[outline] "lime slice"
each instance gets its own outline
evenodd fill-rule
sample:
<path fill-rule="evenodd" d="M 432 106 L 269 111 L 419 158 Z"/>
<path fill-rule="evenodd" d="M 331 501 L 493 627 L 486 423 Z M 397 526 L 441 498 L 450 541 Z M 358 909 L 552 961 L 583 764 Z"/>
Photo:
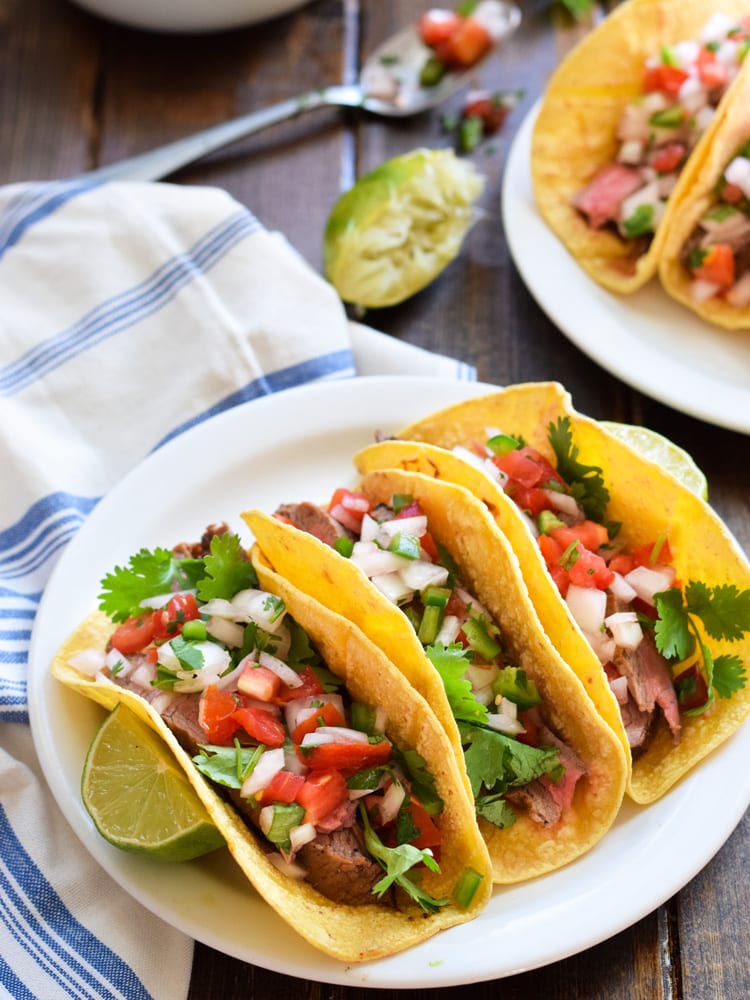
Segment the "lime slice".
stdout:
<path fill-rule="evenodd" d="M 82 799 L 100 834 L 109 842 L 122 850 L 143 854 L 161 861 L 186 861 L 222 847 L 225 842 L 187 778 L 167 747 L 157 734 L 124 705 L 118 704 L 105 719 L 89 747 L 82 774 Z"/>
<path fill-rule="evenodd" d="M 706 477 L 689 453 L 665 437 L 649 429 L 639 426 L 603 421 L 600 423 L 607 431 L 626 443 L 646 458 L 656 463 L 674 476 L 686 487 L 702 499 L 707 500 L 708 494 L 708 485 Z"/>
<path fill-rule="evenodd" d="M 360 179 L 335 205 L 327 223 L 324 240 L 324 266 L 326 275 L 344 301 L 366 308 L 379 308 L 397 304 L 424 288 L 458 255 L 464 238 L 475 217 L 473 206 L 483 189 L 485 181 L 469 161 L 458 159 L 451 149 L 419 149 L 388 161 Z"/>

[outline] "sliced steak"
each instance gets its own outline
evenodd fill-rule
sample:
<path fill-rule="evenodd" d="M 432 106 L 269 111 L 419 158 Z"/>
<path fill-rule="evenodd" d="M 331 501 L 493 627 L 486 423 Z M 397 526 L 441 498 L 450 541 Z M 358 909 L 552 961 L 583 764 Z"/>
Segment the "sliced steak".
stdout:
<path fill-rule="evenodd" d="M 372 902 L 375 898 L 372 893 L 373 886 L 384 876 L 383 868 L 366 853 L 359 827 L 345 827 L 331 833 L 319 835 L 315 840 L 301 848 L 296 857 L 307 870 L 307 881 L 322 894 L 334 901 L 351 905 L 361 905 Z M 380 901 L 390 902 L 386 895 Z"/>
<path fill-rule="evenodd" d="M 644 749 L 650 735 L 656 712 L 646 712 L 639 709 L 630 694 L 627 701 L 620 706 L 621 716 L 630 748 L 635 758 L 636 752 Z"/>
<path fill-rule="evenodd" d="M 562 805 L 558 802 L 545 784 L 538 778 L 523 787 L 505 792 L 505 799 L 515 808 L 525 811 L 533 821 L 544 826 L 552 826 L 559 820 L 562 813 Z"/>
<path fill-rule="evenodd" d="M 635 650 L 630 651 L 618 649 L 613 661 L 615 667 L 621 676 L 626 676 L 628 680 L 628 689 L 640 711 L 650 714 L 654 712 L 657 705 L 662 711 L 672 734 L 675 744 L 680 740 L 681 724 L 677 699 L 669 666 L 666 660 L 656 649 L 654 639 L 650 631 L 646 631 L 643 638 Z"/>
<path fill-rule="evenodd" d="M 284 504 L 277 508 L 275 515 L 292 523 L 300 529 L 311 534 L 327 545 L 333 546 L 337 539 L 348 534 L 345 528 L 324 509 L 308 501 L 298 503 Z"/>
<path fill-rule="evenodd" d="M 189 543 L 185 542 L 179 543 L 173 547 L 172 551 L 176 558 L 192 558 L 196 559 L 203 558 L 210 554 L 210 548 L 213 537 L 225 534 L 229 531 L 229 525 L 225 522 L 218 522 L 207 527 L 199 542 L 195 543 Z"/>
<path fill-rule="evenodd" d="M 194 696 L 177 694 L 162 712 L 162 717 L 177 738 L 184 750 L 192 756 L 200 754 L 200 744 L 206 744 L 207 737 L 198 720 L 198 699 Z"/>

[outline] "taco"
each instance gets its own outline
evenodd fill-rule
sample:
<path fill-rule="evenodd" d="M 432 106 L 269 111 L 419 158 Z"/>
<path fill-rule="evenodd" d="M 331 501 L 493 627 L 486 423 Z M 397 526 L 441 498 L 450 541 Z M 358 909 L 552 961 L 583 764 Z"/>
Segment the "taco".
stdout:
<path fill-rule="evenodd" d="M 750 59 L 745 65 L 732 88 L 732 93 L 711 127 L 711 137 L 701 158 L 689 163 L 675 192 L 676 205 L 660 258 L 659 275 L 666 292 L 711 323 L 730 329 L 750 329 L 750 122 L 746 113 L 750 102 Z"/>
<path fill-rule="evenodd" d="M 284 504 L 273 517 L 255 510 L 243 514 L 268 562 L 280 573 L 361 627 L 427 700 L 448 734 L 473 796 L 480 829 L 489 849 L 495 883 L 514 883 L 552 871 L 582 855 L 606 832 L 619 811 L 627 776 L 626 754 L 588 701 L 577 678 L 560 659 L 542 629 L 524 587 L 517 561 L 484 507 L 464 488 L 392 469 L 365 476 L 356 491 L 337 489 L 327 510 L 308 502 Z"/>
<path fill-rule="evenodd" d="M 394 466 L 461 483 L 485 504 L 518 556 L 523 576 L 544 628 L 565 661 L 573 668 L 596 707 L 633 758 L 628 793 L 640 804 L 656 800 L 739 727 L 750 711 L 750 689 L 745 672 L 750 655 L 750 565 L 734 539 L 710 506 L 669 473 L 592 420 L 577 413 L 563 387 L 553 382 L 513 386 L 448 408 L 399 431 L 397 439 L 372 446 L 355 457 L 360 472 Z"/>
<path fill-rule="evenodd" d="M 400 951 L 479 914 L 491 895 L 491 868 L 463 781 L 443 731 L 429 707 L 386 658 L 356 627 L 280 578 L 257 554 L 254 567 L 235 536 L 222 525 L 209 528 L 202 545 L 141 551 L 103 580 L 100 609 L 75 630 L 54 659 L 52 671 L 60 681 L 109 708 L 122 701 L 159 733 L 175 755 L 250 883 L 281 917 L 314 946 L 342 961 L 367 961 Z"/>
<path fill-rule="evenodd" d="M 619 6 L 564 59 L 549 81 L 532 135 L 531 166 L 534 195 L 540 214 L 584 270 L 602 286 L 618 293 L 632 293 L 654 276 L 674 214 L 671 195 L 684 164 L 706 154 L 704 134 L 728 98 L 749 43 L 747 0 L 720 0 L 707 6 L 704 0 L 629 0 Z"/>

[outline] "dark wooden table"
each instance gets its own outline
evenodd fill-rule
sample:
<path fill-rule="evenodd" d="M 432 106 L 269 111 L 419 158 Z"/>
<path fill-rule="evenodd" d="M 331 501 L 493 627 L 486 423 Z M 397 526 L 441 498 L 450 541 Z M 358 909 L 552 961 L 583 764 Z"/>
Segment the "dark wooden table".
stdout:
<path fill-rule="evenodd" d="M 0 0 L 0 182 L 66 176 L 140 152 L 224 119 L 342 78 L 356 70 L 356 59 L 428 6 L 426 0 L 314 0 L 297 13 L 248 29 L 199 37 L 153 35 L 105 23 L 62 0 Z M 712 502 L 746 549 L 750 549 L 748 438 L 680 414 L 629 388 L 580 353 L 542 313 L 519 278 L 507 248 L 498 206 L 502 171 L 513 135 L 560 57 L 594 22 L 575 24 L 542 0 L 525 2 L 524 24 L 512 42 L 482 72 L 482 83 L 494 89 L 522 88 L 526 94 L 495 140 L 474 156 L 487 178 L 483 220 L 473 231 L 460 258 L 433 286 L 406 304 L 367 316 L 369 322 L 395 337 L 472 362 L 483 380 L 499 383 L 555 378 L 570 388 L 578 408 L 591 416 L 647 424 L 688 448 L 709 476 Z M 750 826 L 747 816 L 720 852 L 693 881 L 662 907 L 612 939 L 555 965 L 499 981 L 411 993 L 415 996 L 508 997 L 731 1000 L 750 996 L 750 880 L 747 876 Z M 172 178 L 180 183 L 220 185 L 253 210 L 268 227 L 283 231 L 314 267 L 320 268 L 322 231 L 336 196 L 359 174 L 391 156 L 421 145 L 446 146 L 439 111 L 397 123 L 325 109 L 276 127 L 221 152 Z M 315 998 L 359 1000 L 373 991 L 307 982 L 250 966 L 198 944 L 195 951 L 190 998 Z"/>

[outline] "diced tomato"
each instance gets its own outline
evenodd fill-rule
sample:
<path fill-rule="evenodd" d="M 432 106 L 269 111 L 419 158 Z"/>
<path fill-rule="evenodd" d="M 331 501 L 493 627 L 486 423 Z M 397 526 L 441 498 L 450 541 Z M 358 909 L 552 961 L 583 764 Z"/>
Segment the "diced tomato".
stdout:
<path fill-rule="evenodd" d="M 449 598 L 445 608 L 445 614 L 457 617 L 462 620 L 466 618 L 467 614 L 467 606 L 465 601 L 453 589 Z"/>
<path fill-rule="evenodd" d="M 312 732 L 321 725 L 330 726 L 341 726 L 346 725 L 346 721 L 335 705 L 327 702 L 315 709 L 314 714 L 298 724 L 291 735 L 292 743 L 299 744 L 305 735 Z"/>
<path fill-rule="evenodd" d="M 165 609 L 157 610 L 154 614 L 154 640 L 158 642 L 173 638 L 181 632 L 183 624 L 187 621 L 196 619 L 201 616 L 195 596 L 190 593 L 180 593 L 171 597 Z"/>
<path fill-rule="evenodd" d="M 412 500 L 411 502 L 407 504 L 395 514 L 393 519 L 401 519 L 421 516 L 423 512 L 417 501 Z"/>
<path fill-rule="evenodd" d="M 650 542 L 640 546 L 630 549 L 630 555 L 636 565 L 649 567 L 655 564 L 663 565 L 672 563 L 673 559 L 668 541 L 665 539 L 658 544 L 658 549 L 656 542 Z"/>
<path fill-rule="evenodd" d="M 511 450 L 504 455 L 494 456 L 492 460 L 497 467 L 518 484 L 528 489 L 536 486 L 545 479 L 545 471 L 538 459 L 542 457 L 533 449 L 525 447 Z"/>
<path fill-rule="evenodd" d="M 209 685 L 201 694 L 199 704 L 198 720 L 210 743 L 221 745 L 229 743 L 239 727 L 239 723 L 233 716 L 238 707 L 237 698 L 231 693 L 219 690 L 215 685 Z"/>
<path fill-rule="evenodd" d="M 276 773 L 262 792 L 257 794 L 259 800 L 267 803 L 272 802 L 282 802 L 289 803 L 294 802 L 305 782 L 305 777 L 285 770 L 281 770 Z"/>
<path fill-rule="evenodd" d="M 511 494 L 512 498 L 518 507 L 527 512 L 530 516 L 535 517 L 544 510 L 550 510 L 554 509 L 552 504 L 549 498 L 543 490 L 537 487 L 527 488 L 520 486 L 514 487 Z"/>
<path fill-rule="evenodd" d="M 538 726 L 535 720 L 534 713 L 527 710 L 521 710 L 518 714 L 518 719 L 524 727 L 524 732 L 517 734 L 518 741 L 530 746 L 539 746 Z"/>
<path fill-rule="evenodd" d="M 550 574 L 560 593 L 565 598 L 571 581 L 567 571 L 559 564 L 548 567 Z"/>
<path fill-rule="evenodd" d="M 734 283 L 735 277 L 735 264 L 734 255 L 731 245 L 726 243 L 720 243 L 709 246 L 701 264 L 693 270 L 695 277 L 723 288 L 731 287 Z"/>
<path fill-rule="evenodd" d="M 646 68 L 642 83 L 643 88 L 645 92 L 660 91 L 671 97 L 676 97 L 682 85 L 689 76 L 687 72 L 679 67 L 663 64 Z"/>
<path fill-rule="evenodd" d="M 238 680 L 238 689 L 242 694 L 263 702 L 271 702 L 275 697 L 282 683 L 279 676 L 267 668 L 251 662 L 246 664 Z"/>
<path fill-rule="evenodd" d="M 730 183 L 725 183 L 721 188 L 719 195 L 720 199 L 721 200 L 729 204 L 738 204 L 744 198 L 744 194 L 742 190 L 738 185 Z"/>
<path fill-rule="evenodd" d="M 560 543 L 564 549 L 577 540 L 588 550 L 595 552 L 610 539 L 605 525 L 587 519 L 575 525 L 555 528 L 551 529 L 549 533 L 551 537 Z"/>
<path fill-rule="evenodd" d="M 602 557 L 579 545 L 578 557 L 568 568 L 568 575 L 571 583 L 578 586 L 604 590 L 614 581 L 614 573 L 607 565 Z"/>
<path fill-rule="evenodd" d="M 288 685 L 282 682 L 273 701 L 279 704 L 285 704 L 286 702 L 319 694 L 324 690 L 315 673 L 311 667 L 307 664 L 299 674 L 302 684 L 294 687 Z"/>
<path fill-rule="evenodd" d="M 468 67 L 474 65 L 492 46 L 492 40 L 484 25 L 470 17 L 461 19 L 455 31 L 446 39 L 434 47 L 435 55 L 451 67 Z"/>
<path fill-rule="evenodd" d="M 717 59 L 716 53 L 711 50 L 703 47 L 698 54 L 697 63 L 697 67 L 700 80 L 709 90 L 718 87 L 722 86 L 727 82 L 728 76 L 728 69 L 726 65 Z"/>
<path fill-rule="evenodd" d="M 334 493 L 329 504 L 330 511 L 339 506 L 346 510 L 350 516 L 360 523 L 365 513 L 369 513 L 372 508 L 372 504 L 368 497 L 363 493 L 350 490 L 346 488 L 337 488 Z"/>
<path fill-rule="evenodd" d="M 297 793 L 296 800 L 306 811 L 304 820 L 316 826 L 320 821 L 348 798 L 348 790 L 344 776 L 337 770 L 330 769 L 316 771 L 305 777 L 304 783 Z"/>
<path fill-rule="evenodd" d="M 254 707 L 244 706 L 236 709 L 231 716 L 252 738 L 269 747 L 279 747 L 283 745 L 286 735 L 283 724 L 268 711 Z"/>
<path fill-rule="evenodd" d="M 708 699 L 708 688 L 705 678 L 697 665 L 693 665 L 681 673 L 673 680 L 677 694 L 680 711 L 685 711 L 703 706 Z"/>
<path fill-rule="evenodd" d="M 429 532 L 425 532 L 419 539 L 421 547 L 433 562 L 439 562 L 440 560 L 439 552 L 436 544 L 432 536 Z"/>
<path fill-rule="evenodd" d="M 144 652 L 144 656 L 147 663 L 152 664 L 156 664 L 158 661 L 158 649 L 154 646 L 149 646 Z"/>
<path fill-rule="evenodd" d="M 409 842 L 419 849 L 436 848 L 440 846 L 442 839 L 442 833 L 424 807 L 413 794 L 410 794 L 410 810 L 413 823 L 420 832 L 418 837 Z"/>
<path fill-rule="evenodd" d="M 650 166 L 660 173 L 670 173 L 676 170 L 682 162 L 686 154 L 686 148 L 683 143 L 675 142 L 670 142 L 657 150 L 650 161 Z"/>
<path fill-rule="evenodd" d="M 420 17 L 418 24 L 418 30 L 422 40 L 428 47 L 433 48 L 449 39 L 461 24 L 462 19 L 460 15 L 452 10 L 440 8 L 431 8 Z"/>
<path fill-rule="evenodd" d="M 563 545 L 549 534 L 539 534 L 537 541 L 548 567 L 558 564 L 566 546 Z"/>
<path fill-rule="evenodd" d="M 633 556 L 628 554 L 619 553 L 611 558 L 608 564 L 610 569 L 614 572 L 624 576 L 631 571 L 638 565 Z"/>
<path fill-rule="evenodd" d="M 464 117 L 475 117 L 481 120 L 484 134 L 492 134 L 498 131 L 504 122 L 511 107 L 500 98 L 487 94 L 467 101 L 462 113 Z"/>
<path fill-rule="evenodd" d="M 392 746 L 386 739 L 378 743 L 329 743 L 303 748 L 297 747 L 296 751 L 300 760 L 312 770 L 330 769 L 355 771 L 382 765 L 390 759 Z"/>
<path fill-rule="evenodd" d="M 126 620 L 116 629 L 111 638 L 111 646 L 127 656 L 139 652 L 153 641 L 154 617 L 152 613 L 139 617 L 133 617 Z"/>

